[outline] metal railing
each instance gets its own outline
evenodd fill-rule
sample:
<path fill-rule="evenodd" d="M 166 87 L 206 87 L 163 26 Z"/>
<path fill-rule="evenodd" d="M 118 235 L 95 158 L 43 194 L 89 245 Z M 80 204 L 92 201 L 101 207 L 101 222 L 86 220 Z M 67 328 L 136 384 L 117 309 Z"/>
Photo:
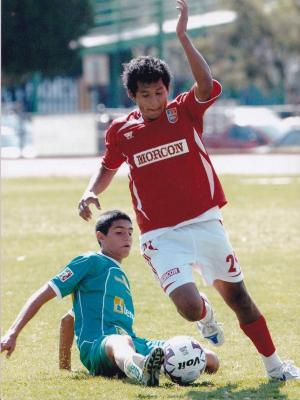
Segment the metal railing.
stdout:
<path fill-rule="evenodd" d="M 142 3 L 140 0 L 94 0 L 94 8 L 95 12 L 94 23 L 94 27 L 89 33 L 95 33 L 110 34 L 134 28 L 144 27 L 146 24 L 157 23 L 166 18 L 171 19 L 177 18 L 178 13 L 176 9 L 176 4 L 175 0 L 149 0 Z M 190 15 L 195 15 L 217 10 L 220 6 L 220 0 L 206 0 L 199 2 L 199 0 L 189 0 L 189 11 Z"/>

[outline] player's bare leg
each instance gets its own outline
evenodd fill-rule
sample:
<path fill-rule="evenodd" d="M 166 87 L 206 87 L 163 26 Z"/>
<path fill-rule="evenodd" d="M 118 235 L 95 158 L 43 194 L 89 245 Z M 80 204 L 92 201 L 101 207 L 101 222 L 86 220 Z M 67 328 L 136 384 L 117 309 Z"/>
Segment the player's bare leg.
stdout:
<path fill-rule="evenodd" d="M 143 385 L 150 386 L 159 386 L 159 376 L 164 357 L 163 349 L 159 347 L 155 348 L 145 357 L 135 351 L 134 345 L 130 336 L 122 335 L 110 335 L 105 342 L 105 348 L 107 355 L 113 363 L 119 367 L 128 377 Z"/>
<path fill-rule="evenodd" d="M 224 300 L 227 304 L 236 314 L 238 319 L 241 324 L 248 324 L 257 320 L 261 317 L 261 313 L 249 294 L 247 290 L 243 281 L 235 283 L 227 282 L 219 280 L 214 281 L 214 286 L 222 296 Z"/>
<path fill-rule="evenodd" d="M 175 289 L 170 293 L 170 297 L 176 307 L 179 314 L 189 321 L 197 322 L 197 325 L 203 336 L 212 344 L 216 346 L 221 346 L 224 342 L 224 336 L 223 331 L 219 323 L 215 319 L 212 307 L 205 295 L 200 294 L 196 286 L 193 282 L 183 284 L 183 285 Z"/>
<path fill-rule="evenodd" d="M 232 283 L 219 280 L 215 280 L 214 285 L 230 308 L 234 311 L 239 321 L 241 328 L 253 343 L 260 354 L 264 363 L 268 377 L 272 379 L 287 380 L 300 379 L 300 369 L 294 366 L 292 362 L 283 362 L 278 356 L 264 317 L 252 299 L 246 288 L 244 282 Z"/>

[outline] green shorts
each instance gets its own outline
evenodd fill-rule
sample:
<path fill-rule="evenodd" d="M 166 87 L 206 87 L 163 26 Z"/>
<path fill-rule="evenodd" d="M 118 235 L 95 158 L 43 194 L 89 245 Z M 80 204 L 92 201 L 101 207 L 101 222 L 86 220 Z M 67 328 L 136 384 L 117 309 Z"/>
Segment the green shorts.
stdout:
<path fill-rule="evenodd" d="M 120 369 L 115 365 L 111 361 L 108 356 L 105 349 L 105 343 L 109 336 L 102 336 L 93 342 L 83 342 L 80 347 L 80 358 L 82 363 L 89 371 L 91 375 L 100 375 L 110 377 L 112 377 L 121 373 Z M 133 342 L 137 353 L 147 356 L 153 348 L 159 346 L 163 346 L 164 341 L 158 340 L 150 340 L 138 337 L 132 337 Z"/>

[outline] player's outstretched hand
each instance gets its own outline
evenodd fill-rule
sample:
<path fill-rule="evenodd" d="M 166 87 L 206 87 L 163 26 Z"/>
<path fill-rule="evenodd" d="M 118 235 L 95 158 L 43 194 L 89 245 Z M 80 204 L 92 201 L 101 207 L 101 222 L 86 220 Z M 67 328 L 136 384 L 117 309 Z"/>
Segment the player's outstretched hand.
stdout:
<path fill-rule="evenodd" d="M 92 218 L 92 213 L 89 207 L 90 204 L 94 204 L 99 211 L 101 209 L 99 201 L 97 195 L 94 195 L 96 194 L 92 192 L 88 192 L 83 195 L 78 205 L 78 210 L 80 217 L 87 221 Z"/>
<path fill-rule="evenodd" d="M 187 29 L 188 15 L 188 8 L 186 0 L 176 0 L 177 5 L 176 7 L 179 11 L 179 18 L 177 23 L 176 32 L 176 33 L 179 38 L 184 35 L 185 35 Z"/>
<path fill-rule="evenodd" d="M 1 353 L 6 351 L 6 357 L 9 358 L 12 353 L 15 349 L 16 345 L 16 337 L 13 335 L 7 334 L 1 338 L 1 343 L 0 347 L 1 349 Z"/>

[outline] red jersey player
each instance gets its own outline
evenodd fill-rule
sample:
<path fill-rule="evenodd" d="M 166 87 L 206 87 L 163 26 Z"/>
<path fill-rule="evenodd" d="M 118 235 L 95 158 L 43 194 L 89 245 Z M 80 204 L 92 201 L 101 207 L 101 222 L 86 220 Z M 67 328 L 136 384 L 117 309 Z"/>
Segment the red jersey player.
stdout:
<path fill-rule="evenodd" d="M 125 118 L 115 120 L 108 129 L 106 137 L 106 150 L 100 169 L 91 180 L 79 204 L 79 214 L 85 221 L 91 218 L 90 203 L 100 207 L 97 196 L 104 191 L 123 162 L 129 165 L 129 185 L 138 225 L 141 231 L 141 250 L 166 294 L 170 297 L 179 312 L 185 319 L 196 322 L 204 337 L 217 346 L 224 342 L 223 331 L 215 319 L 212 308 L 206 297 L 197 290 L 192 272 L 193 268 L 198 269 L 206 283 L 213 285 L 236 315 L 243 331 L 251 340 L 260 354 L 269 377 L 283 380 L 300 378 L 300 369 L 289 362 L 282 362 L 276 352 L 266 321 L 246 290 L 240 266 L 222 224 L 220 209 L 226 202 L 223 190 L 201 139 L 204 112 L 221 94 L 221 85 L 212 78 L 210 70 L 205 60 L 192 43 L 187 34 L 188 8 L 185 0 L 177 0 L 177 7 L 180 13 L 176 33 L 188 60 L 195 82 L 191 90 L 168 102 L 170 75 L 168 67 L 163 61 L 152 57 L 141 57 L 132 60 L 125 66 L 123 81 L 129 95 L 138 106 L 138 110 L 131 113 Z"/>

